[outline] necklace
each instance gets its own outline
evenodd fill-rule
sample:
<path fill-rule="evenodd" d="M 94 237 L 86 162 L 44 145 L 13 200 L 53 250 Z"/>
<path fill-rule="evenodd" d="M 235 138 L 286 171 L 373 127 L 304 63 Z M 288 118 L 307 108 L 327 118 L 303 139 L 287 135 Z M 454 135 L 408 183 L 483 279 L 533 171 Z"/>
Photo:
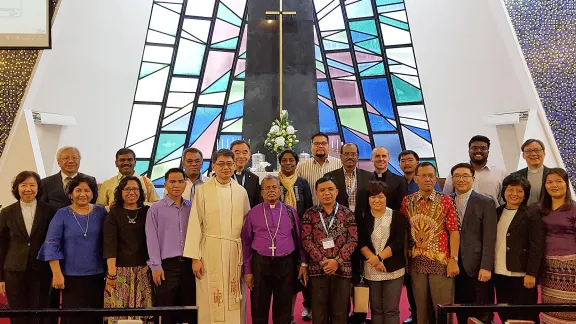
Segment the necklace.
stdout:
<path fill-rule="evenodd" d="M 275 256 L 275 249 L 277 248 L 275 245 L 275 239 L 278 233 L 281 220 L 283 205 L 281 202 L 280 205 L 281 205 L 280 210 L 279 218 L 274 235 L 272 236 L 269 225 L 267 219 L 266 210 L 264 206 L 263 207 L 264 212 L 264 216 L 268 233 L 271 239 L 271 247 L 268 248 L 272 251 L 271 252 L 273 257 Z"/>
<path fill-rule="evenodd" d="M 138 212 L 139 214 L 140 207 L 135 210 L 136 212 L 134 217 L 133 218 L 129 216 L 128 211 L 126 208 L 124 208 L 125 214 L 128 220 L 128 223 L 131 224 L 136 224 L 136 221 L 138 217 Z"/>
<path fill-rule="evenodd" d="M 87 234 L 89 227 L 90 216 L 91 212 L 88 213 L 87 218 L 87 225 L 85 230 L 80 224 L 77 218 L 77 216 L 73 209 L 71 208 L 72 213 L 78 225 L 81 229 L 85 238 L 87 237 Z"/>

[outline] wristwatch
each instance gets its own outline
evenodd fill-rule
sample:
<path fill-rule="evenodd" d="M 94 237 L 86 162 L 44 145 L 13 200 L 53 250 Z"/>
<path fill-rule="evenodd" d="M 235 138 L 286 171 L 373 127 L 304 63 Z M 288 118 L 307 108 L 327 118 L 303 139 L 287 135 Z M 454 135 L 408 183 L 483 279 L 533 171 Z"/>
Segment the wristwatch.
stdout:
<path fill-rule="evenodd" d="M 459 260 L 457 256 L 456 257 L 452 257 L 448 258 L 451 259 L 455 261 L 458 261 Z"/>
<path fill-rule="evenodd" d="M 306 263 L 301 263 L 301 266 L 304 267 L 308 267 L 308 264 Z"/>

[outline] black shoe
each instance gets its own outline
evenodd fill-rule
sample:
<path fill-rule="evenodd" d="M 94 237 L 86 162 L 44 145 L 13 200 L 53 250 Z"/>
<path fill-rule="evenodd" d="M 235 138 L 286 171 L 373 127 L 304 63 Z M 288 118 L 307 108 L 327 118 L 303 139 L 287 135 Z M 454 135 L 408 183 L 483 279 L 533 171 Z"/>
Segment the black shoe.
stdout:
<path fill-rule="evenodd" d="M 413 316 L 410 316 L 404 320 L 403 323 L 403 324 L 407 324 L 416 323 L 415 317 L 414 319 Z"/>

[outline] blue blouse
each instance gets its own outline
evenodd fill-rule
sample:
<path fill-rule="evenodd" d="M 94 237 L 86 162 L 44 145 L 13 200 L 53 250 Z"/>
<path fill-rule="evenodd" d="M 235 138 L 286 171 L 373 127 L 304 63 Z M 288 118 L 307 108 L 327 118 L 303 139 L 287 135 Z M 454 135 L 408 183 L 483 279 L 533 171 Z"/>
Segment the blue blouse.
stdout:
<path fill-rule="evenodd" d="M 103 257 L 103 224 L 107 212 L 105 208 L 96 204 L 93 210 L 90 214 L 88 224 L 88 216 L 80 215 L 74 216 L 71 207 L 65 207 L 58 210 L 50 223 L 46 237 L 46 239 L 39 252 L 38 259 L 43 261 L 60 260 L 60 264 L 63 274 L 69 276 L 87 276 L 105 273 L 105 261 Z"/>

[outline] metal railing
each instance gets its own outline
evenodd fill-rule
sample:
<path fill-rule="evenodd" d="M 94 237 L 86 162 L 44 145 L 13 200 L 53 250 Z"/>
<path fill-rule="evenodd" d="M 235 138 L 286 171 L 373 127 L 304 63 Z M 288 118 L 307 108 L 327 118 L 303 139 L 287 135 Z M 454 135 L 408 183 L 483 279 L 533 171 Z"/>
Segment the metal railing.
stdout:
<path fill-rule="evenodd" d="M 195 319 L 190 324 L 197 324 L 197 312 L 198 308 L 195 306 L 175 306 L 173 307 L 162 307 L 140 308 L 113 308 L 93 309 L 89 308 L 67 309 L 51 309 L 29 310 L 20 310 L 0 309 L 0 318 L 33 317 L 45 317 L 49 318 L 60 317 L 70 317 L 91 315 L 104 317 L 113 316 L 131 317 L 135 316 L 150 317 L 154 318 L 155 323 L 159 323 L 158 319 L 162 316 L 188 316 Z"/>
<path fill-rule="evenodd" d="M 547 304 L 525 305 L 498 304 L 492 305 L 481 305 L 459 304 L 453 304 L 449 305 L 438 305 L 437 324 L 448 324 L 448 314 L 454 314 L 472 317 L 479 313 L 510 311 L 523 311 L 529 313 L 556 312 L 576 312 L 576 304 Z"/>

